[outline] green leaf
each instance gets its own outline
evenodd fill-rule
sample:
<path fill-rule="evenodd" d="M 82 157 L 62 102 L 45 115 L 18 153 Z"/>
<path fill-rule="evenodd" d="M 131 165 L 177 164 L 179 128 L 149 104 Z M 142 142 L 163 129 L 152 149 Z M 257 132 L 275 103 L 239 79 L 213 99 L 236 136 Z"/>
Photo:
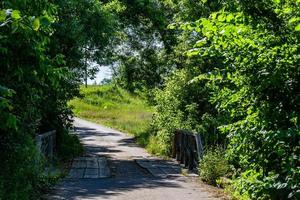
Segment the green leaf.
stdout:
<path fill-rule="evenodd" d="M 288 14 L 292 12 L 292 9 L 289 7 L 285 8 L 284 7 L 283 12 L 286 14 Z"/>
<path fill-rule="evenodd" d="M 190 57 L 194 56 L 199 55 L 200 51 L 201 50 L 197 48 L 193 48 L 195 49 L 192 49 L 188 51 L 187 52 L 187 56 Z"/>
<path fill-rule="evenodd" d="M 170 24 L 167 26 L 167 30 L 168 29 L 172 30 L 176 28 L 176 24 L 174 23 Z"/>
<path fill-rule="evenodd" d="M 219 15 L 217 19 L 219 20 L 217 21 L 223 22 L 227 19 L 226 18 L 224 14 L 223 13 Z"/>
<path fill-rule="evenodd" d="M 38 31 L 40 27 L 40 22 L 39 18 L 35 18 L 32 25 L 33 29 L 33 30 Z"/>
<path fill-rule="evenodd" d="M 16 20 L 21 18 L 20 11 L 18 10 L 13 10 L 11 14 L 11 17 Z"/>
<path fill-rule="evenodd" d="M 15 33 L 18 29 L 19 28 L 19 24 L 17 22 L 13 22 L 12 25 L 12 29 L 11 33 Z"/>
<path fill-rule="evenodd" d="M 44 16 L 39 18 L 40 20 L 40 24 L 44 26 L 48 26 L 55 21 L 53 18 L 47 15 Z"/>
<path fill-rule="evenodd" d="M 300 22 L 295 28 L 296 31 L 300 31 Z"/>
<path fill-rule="evenodd" d="M 6 18 L 6 14 L 4 10 L 0 10 L 0 22 L 4 22 Z"/>
<path fill-rule="evenodd" d="M 192 24 L 187 22 L 183 24 L 179 27 L 183 30 L 187 30 L 185 31 L 193 30 L 193 27 L 190 25 Z"/>
<path fill-rule="evenodd" d="M 6 124 L 8 128 L 15 129 L 17 128 L 17 121 L 15 116 L 10 114 L 9 113 Z"/>
<path fill-rule="evenodd" d="M 201 47 L 207 43 L 207 38 L 204 38 L 196 42 L 197 43 L 193 46 L 197 47 Z"/>
<path fill-rule="evenodd" d="M 211 16 L 212 19 L 216 19 L 217 17 L 217 13 L 212 13 Z"/>
<path fill-rule="evenodd" d="M 227 15 L 226 20 L 227 22 L 231 22 L 234 18 L 234 15 L 230 13 L 231 14 Z"/>
<path fill-rule="evenodd" d="M 289 20 L 289 24 L 296 22 L 300 20 L 300 17 L 294 17 Z"/>

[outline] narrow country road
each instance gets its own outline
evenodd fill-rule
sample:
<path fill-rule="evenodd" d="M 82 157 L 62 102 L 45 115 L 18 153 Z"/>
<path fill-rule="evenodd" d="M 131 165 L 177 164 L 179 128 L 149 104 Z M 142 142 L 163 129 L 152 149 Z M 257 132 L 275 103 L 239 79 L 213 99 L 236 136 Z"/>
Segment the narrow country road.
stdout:
<path fill-rule="evenodd" d="M 58 185 L 48 199 L 89 200 L 87 199 L 104 200 L 196 200 L 219 199 L 217 193 L 210 191 L 209 187 L 200 183 L 196 177 L 186 177 L 181 174 L 178 165 L 170 161 L 165 161 L 150 156 L 144 149 L 139 147 L 133 142 L 133 138 L 126 135 L 118 131 L 108 128 L 77 118 L 75 120 L 76 133 L 86 149 L 86 155 L 81 158 L 75 159 L 71 168 L 69 176 Z"/>

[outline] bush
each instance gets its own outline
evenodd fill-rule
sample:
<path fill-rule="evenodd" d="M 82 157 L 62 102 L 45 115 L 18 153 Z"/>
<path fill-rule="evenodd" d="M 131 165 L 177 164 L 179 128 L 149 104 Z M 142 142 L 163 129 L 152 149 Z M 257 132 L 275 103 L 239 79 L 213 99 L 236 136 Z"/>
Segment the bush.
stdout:
<path fill-rule="evenodd" d="M 227 161 L 225 157 L 225 154 L 223 149 L 218 147 L 219 148 L 214 149 L 210 149 L 206 151 L 204 156 L 203 157 L 200 161 L 199 166 L 199 174 L 202 180 L 211 184 L 216 185 L 216 182 L 220 177 L 225 176 L 229 169 L 229 166 Z"/>
<path fill-rule="evenodd" d="M 42 157 L 37 150 L 34 138 L 22 128 L 20 119 L 13 113 L 13 108 L 12 100 L 15 92 L 5 87 L 0 86 L 0 132 L 0 161 L 1 159 L 0 168 L 0 199 L 8 199 L 6 200 L 15 199 L 37 199 L 41 192 L 45 191 L 57 178 L 54 179 L 42 173 L 46 164 Z M 60 147 L 60 154 L 65 159 L 78 154 L 82 149 L 82 148 L 77 137 L 68 135 L 66 131 L 62 134 L 58 134 L 60 141 L 59 143 Z"/>
<path fill-rule="evenodd" d="M 0 199 L 33 199 L 36 195 L 35 189 L 39 183 L 39 177 L 41 174 L 42 164 L 40 161 L 38 152 L 31 136 L 23 132 L 19 127 L 20 123 L 16 116 L 12 112 L 13 108 L 12 99 L 14 91 L 0 85 L 0 133 L 0 171 Z"/>
<path fill-rule="evenodd" d="M 218 123 L 216 118 L 214 118 L 215 109 L 208 100 L 209 91 L 207 87 L 200 82 L 196 83 L 190 82 L 197 72 L 197 69 L 181 70 L 176 70 L 166 81 L 164 88 L 161 90 L 157 90 L 155 94 L 156 110 L 154 114 L 152 126 L 155 131 L 156 132 L 152 138 L 152 143 L 157 143 L 156 148 L 163 148 L 159 150 L 155 148 L 155 151 L 164 154 L 169 154 L 170 152 L 172 138 L 175 130 L 180 129 L 192 130 L 201 134 L 206 145 L 218 144 L 225 141 L 225 135 L 220 135 L 216 127 Z"/>
<path fill-rule="evenodd" d="M 104 6 L 98 1 L 50 1 L 46 0 L 20 1 L 2 0 L 0 4 L 0 132 L 0 199 L 37 199 L 39 191 L 50 180 L 42 174 L 44 166 L 41 157 L 36 148 L 35 139 L 36 134 L 52 130 L 57 130 L 59 152 L 64 160 L 83 151 L 77 137 L 68 135 L 63 129 L 69 125 L 71 113 L 67 105 L 68 101 L 78 94 L 80 81 L 84 70 L 83 58 L 88 56 L 87 51 L 83 52 L 83 47 L 96 45 L 98 40 L 101 47 L 108 43 L 109 36 L 101 37 L 114 30 L 110 28 L 114 21 L 109 8 Z M 75 13 L 69 14 L 75 8 L 82 8 L 81 10 L 77 9 Z M 104 17 L 94 21 L 96 15 Z M 83 26 L 89 26 L 90 34 Z M 97 38 L 96 41 L 90 38 Z"/>
<path fill-rule="evenodd" d="M 42 173 L 42 163 L 38 153 L 35 145 L 31 137 L 25 134 L 19 133 L 15 133 L 14 137 L 10 137 L 2 138 L 7 145 L 0 148 L 1 153 L 0 156 L 1 163 L 0 180 L 0 199 L 8 199 L 6 200 L 15 199 L 36 199 L 39 191 L 35 190 L 40 184 L 40 177 Z"/>
<path fill-rule="evenodd" d="M 150 135 L 149 142 L 147 146 L 147 150 L 152 154 L 159 155 L 167 155 L 169 154 L 170 146 L 169 146 L 171 143 L 169 139 L 170 139 L 170 137 L 167 133 L 163 131 L 159 131 L 158 133 Z"/>
<path fill-rule="evenodd" d="M 69 134 L 67 130 L 63 130 L 61 134 L 58 134 L 58 138 L 57 139 L 58 143 L 57 148 L 57 153 L 60 160 L 65 161 L 66 161 L 75 157 L 82 154 L 84 151 L 83 147 L 78 138 L 77 135 L 73 135 Z"/>
<path fill-rule="evenodd" d="M 199 82 L 207 81 L 206 86 L 210 88 L 211 92 L 208 97 L 224 120 L 218 128 L 228 138 L 229 142 L 227 151 L 228 159 L 237 168 L 242 169 L 235 185 L 237 190 L 241 195 L 247 191 L 250 199 L 299 199 L 300 192 L 299 187 L 300 174 L 299 169 L 299 136 L 300 100 L 299 95 L 300 59 L 299 54 L 300 28 L 299 19 L 300 9 L 300 1 L 283 1 L 253 0 L 251 4 L 247 1 L 233 1 L 218 12 L 212 13 L 209 17 L 203 18 L 182 28 L 195 34 L 199 40 L 195 44 L 194 48 L 187 52 L 189 56 L 199 58 L 199 67 L 205 69 L 200 63 L 210 63 L 220 60 L 217 64 L 211 65 L 216 68 L 207 71 L 203 70 L 193 81 Z M 262 9 L 267 12 L 259 13 Z"/>

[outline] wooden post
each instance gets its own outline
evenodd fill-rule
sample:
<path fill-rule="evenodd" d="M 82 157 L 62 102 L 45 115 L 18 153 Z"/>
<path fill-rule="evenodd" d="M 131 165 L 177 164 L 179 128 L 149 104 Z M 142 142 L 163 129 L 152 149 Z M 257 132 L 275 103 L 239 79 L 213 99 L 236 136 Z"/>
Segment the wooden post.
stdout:
<path fill-rule="evenodd" d="M 51 132 L 47 132 L 43 134 L 41 134 L 36 136 L 36 143 L 37 147 L 41 154 L 43 154 L 47 159 L 51 160 L 53 157 L 56 145 L 56 131 L 49 131 Z"/>
<path fill-rule="evenodd" d="M 191 170 L 197 167 L 199 161 L 202 157 L 203 153 L 203 147 L 201 139 L 201 136 L 198 134 L 182 130 L 176 130 L 174 134 L 173 142 L 172 147 L 172 157 L 174 158 L 186 167 L 187 167 Z"/>
<path fill-rule="evenodd" d="M 172 158 L 176 158 L 177 151 L 178 149 L 177 145 L 178 137 L 178 133 L 176 130 L 175 132 L 172 145 Z"/>

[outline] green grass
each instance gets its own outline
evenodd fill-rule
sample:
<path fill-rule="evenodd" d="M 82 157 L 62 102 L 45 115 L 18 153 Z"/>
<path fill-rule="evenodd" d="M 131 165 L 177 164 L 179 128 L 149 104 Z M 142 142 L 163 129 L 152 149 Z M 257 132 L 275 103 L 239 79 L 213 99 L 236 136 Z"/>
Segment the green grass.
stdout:
<path fill-rule="evenodd" d="M 137 142 L 143 146 L 147 146 L 149 139 L 149 135 L 148 131 L 150 122 L 152 118 L 153 108 L 146 104 L 146 102 L 141 98 L 135 95 L 133 95 L 122 89 L 111 85 L 107 85 L 103 86 L 95 86 L 81 87 L 81 91 L 82 97 L 70 101 L 69 105 L 73 107 L 73 110 L 76 116 L 100 124 L 131 134 L 135 136 L 137 140 Z"/>

